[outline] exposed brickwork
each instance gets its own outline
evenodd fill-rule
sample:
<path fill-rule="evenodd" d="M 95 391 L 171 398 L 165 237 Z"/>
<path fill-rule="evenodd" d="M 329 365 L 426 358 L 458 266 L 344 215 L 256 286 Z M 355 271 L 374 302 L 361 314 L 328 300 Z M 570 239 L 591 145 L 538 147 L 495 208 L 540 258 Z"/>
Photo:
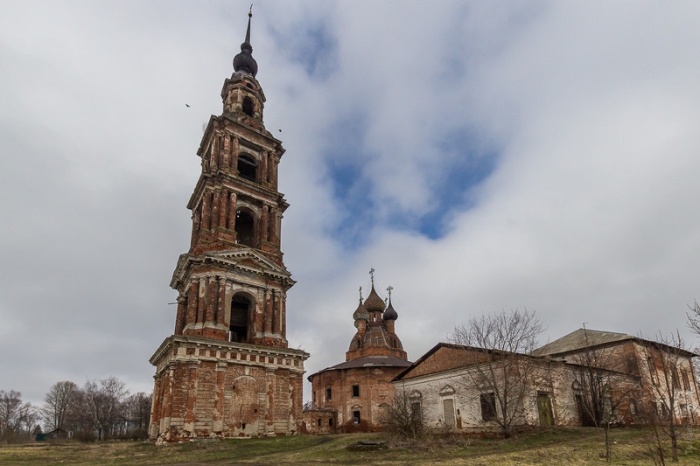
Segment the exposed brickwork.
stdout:
<path fill-rule="evenodd" d="M 385 408 L 392 402 L 394 390 L 391 380 L 410 365 L 399 339 L 394 331 L 395 311 L 391 307 L 393 315 L 388 319 L 383 319 L 384 303 L 373 288 L 370 295 L 354 314 L 355 324 L 358 329 L 346 354 L 346 362 L 321 371 L 308 377 L 312 384 L 312 403 L 315 410 L 304 415 L 307 431 L 315 433 L 322 433 L 336 431 L 345 432 L 381 431 Z M 329 411 L 334 413 L 334 427 L 325 424 Z M 322 419 L 322 423 L 318 426 L 318 419 Z M 319 413 L 327 413 L 325 418 Z M 315 418 L 316 425 L 312 425 Z"/>
<path fill-rule="evenodd" d="M 181 255 L 170 284 L 179 292 L 174 335 L 164 341 L 151 359 L 156 368 L 150 435 L 153 440 L 171 442 L 202 437 L 247 437 L 298 433 L 301 419 L 304 361 L 309 354 L 298 350 L 289 350 L 286 335 L 286 293 L 294 283 L 283 262 L 280 247 L 281 218 L 288 205 L 278 190 L 278 164 L 284 152 L 281 142 L 265 129 L 262 119 L 265 96 L 253 73 L 246 67 L 225 81 L 222 91 L 223 113 L 210 119 L 197 153 L 201 160 L 201 174 L 187 207 L 192 211 L 192 237 L 188 253 Z M 236 57 L 239 63 L 256 65 L 247 49 Z"/>
<path fill-rule="evenodd" d="M 286 435 L 299 432 L 301 417 L 303 374 L 303 360 L 308 356 L 304 351 L 272 348 L 215 341 L 199 337 L 173 337 L 168 338 L 150 361 L 157 367 L 150 437 L 168 442 L 205 437 L 244 437 L 270 435 Z M 191 349 L 205 349 L 205 356 L 200 356 Z"/>
<path fill-rule="evenodd" d="M 391 382 L 405 367 L 364 367 L 356 368 L 324 371 L 314 375 L 312 381 L 313 398 L 317 401 L 313 405 L 322 409 L 334 409 L 337 413 L 337 430 L 344 432 L 375 431 L 381 430 L 384 407 L 392 402 L 394 392 L 394 388 Z M 360 420 L 356 423 L 353 414 L 356 410 L 360 412 Z M 331 392 L 331 399 L 326 399 L 329 388 Z M 353 386 L 357 387 L 353 393 Z"/>

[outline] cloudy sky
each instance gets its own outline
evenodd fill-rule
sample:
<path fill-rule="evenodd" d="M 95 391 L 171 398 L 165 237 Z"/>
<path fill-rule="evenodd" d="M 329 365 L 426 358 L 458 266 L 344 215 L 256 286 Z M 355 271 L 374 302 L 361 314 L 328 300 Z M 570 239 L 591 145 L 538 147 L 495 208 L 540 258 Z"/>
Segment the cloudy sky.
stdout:
<path fill-rule="evenodd" d="M 395 327 L 413 361 L 472 315 L 517 308 L 535 310 L 547 327 L 542 344 L 581 327 L 652 336 L 684 328 L 686 306 L 700 297 L 700 209 L 698 181 L 700 170 L 700 5 L 696 2 L 650 2 L 278 1 L 262 0 L 254 5 L 252 42 L 267 100 L 264 123 L 283 140 L 286 152 L 280 167 L 280 188 L 291 205 L 283 221 L 284 261 L 298 282 L 287 297 L 289 346 L 309 351 L 308 374 L 342 361 L 352 335 L 358 287 L 370 288 L 368 270 L 374 266 L 380 295 L 390 284 L 399 318 Z M 244 36 L 249 2 L 139 1 L 104 2 L 1 0 L 0 23 L 0 390 L 20 390 L 26 400 L 40 402 L 53 382 L 119 376 L 133 392 L 152 390 L 151 354 L 173 330 L 176 293 L 167 286 L 179 254 L 188 250 L 191 222 L 186 205 L 201 170 L 196 154 L 205 121 L 222 110 L 220 91 Z"/>

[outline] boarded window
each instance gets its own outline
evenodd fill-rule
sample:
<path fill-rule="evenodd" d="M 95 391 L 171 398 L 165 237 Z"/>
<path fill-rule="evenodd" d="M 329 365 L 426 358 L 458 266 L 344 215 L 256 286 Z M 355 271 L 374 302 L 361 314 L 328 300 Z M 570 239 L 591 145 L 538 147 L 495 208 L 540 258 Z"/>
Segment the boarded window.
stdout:
<path fill-rule="evenodd" d="M 480 394 L 480 400 L 482 419 L 484 421 L 492 421 L 496 420 L 495 399 L 495 394 L 492 392 L 488 393 Z"/>
<path fill-rule="evenodd" d="M 453 399 L 444 399 L 443 402 L 443 408 L 445 421 L 445 425 L 449 427 L 454 427 L 455 425 L 454 403 Z"/>
<path fill-rule="evenodd" d="M 421 404 L 418 400 L 418 402 L 414 401 L 415 402 L 411 402 L 411 414 L 412 420 L 417 421 L 415 422 L 421 423 L 422 421 L 422 415 Z"/>
<path fill-rule="evenodd" d="M 538 392 L 537 399 L 538 411 L 540 423 L 541 426 L 550 426 L 554 425 L 553 415 L 552 410 L 551 401 L 549 395 L 545 392 Z"/>

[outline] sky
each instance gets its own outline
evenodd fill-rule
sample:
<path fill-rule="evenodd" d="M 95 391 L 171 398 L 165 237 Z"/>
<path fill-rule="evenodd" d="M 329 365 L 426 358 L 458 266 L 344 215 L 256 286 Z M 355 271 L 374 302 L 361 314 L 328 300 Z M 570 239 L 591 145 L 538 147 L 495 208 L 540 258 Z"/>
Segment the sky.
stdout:
<path fill-rule="evenodd" d="M 367 297 L 372 267 L 380 296 L 391 284 L 397 332 L 411 361 L 448 337 L 454 326 L 486 313 L 525 309 L 535 311 L 547 329 L 539 341 L 543 344 L 582 327 L 653 337 L 680 330 L 691 347 L 700 342 L 685 329 L 686 310 L 700 295 L 700 206 L 697 181 L 700 170 L 700 3 L 688 1 L 518 1 L 506 2 L 424 1 L 261 1 L 254 3 L 251 41 L 266 99 L 265 125 L 286 147 L 279 174 L 280 189 L 290 204 L 282 226 L 284 261 L 297 283 L 287 294 L 289 347 L 307 350 L 306 375 L 343 361 L 355 329 L 352 318 L 361 285 Z M 152 390 L 154 369 L 147 361 L 163 340 L 174 332 L 176 292 L 168 286 L 179 255 L 188 250 L 192 219 L 186 205 L 201 171 L 196 152 L 208 118 L 222 113 L 220 90 L 245 34 L 249 1 L 0 1 L 0 390 L 19 390 L 25 400 L 40 404 L 52 383 L 117 376 L 134 392 Z"/>

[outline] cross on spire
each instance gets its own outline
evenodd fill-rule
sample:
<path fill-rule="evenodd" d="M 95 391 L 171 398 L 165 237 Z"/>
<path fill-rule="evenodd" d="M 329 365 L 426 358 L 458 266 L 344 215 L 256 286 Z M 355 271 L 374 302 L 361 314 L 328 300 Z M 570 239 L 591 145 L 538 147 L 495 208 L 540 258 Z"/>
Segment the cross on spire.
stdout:
<path fill-rule="evenodd" d="M 392 286 L 388 286 L 386 290 L 387 290 L 388 294 L 388 298 L 390 302 L 391 299 L 391 293 L 393 289 L 393 287 Z"/>
<path fill-rule="evenodd" d="M 360 285 L 359 290 L 359 299 L 361 305 L 363 300 L 362 293 L 362 288 Z"/>
<path fill-rule="evenodd" d="M 375 269 L 373 268 L 371 268 L 369 272 L 369 273 L 371 277 L 371 282 L 373 286 L 374 284 L 374 275 Z"/>

